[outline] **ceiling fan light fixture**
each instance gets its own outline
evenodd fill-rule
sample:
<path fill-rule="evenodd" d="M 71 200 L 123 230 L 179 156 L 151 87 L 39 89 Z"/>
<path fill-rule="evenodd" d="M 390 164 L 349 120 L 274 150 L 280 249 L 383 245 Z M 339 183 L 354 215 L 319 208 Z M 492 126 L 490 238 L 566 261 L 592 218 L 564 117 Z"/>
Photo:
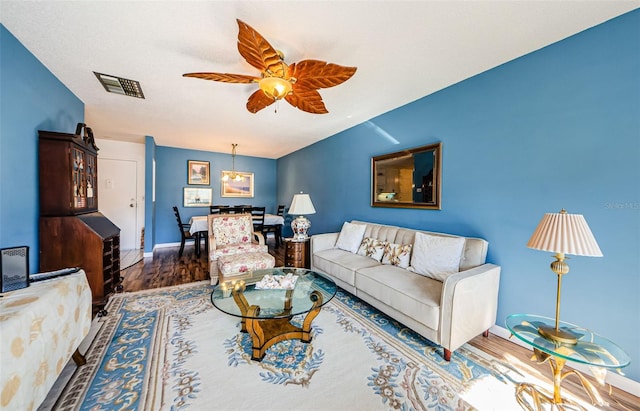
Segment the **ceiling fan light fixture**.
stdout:
<path fill-rule="evenodd" d="M 292 86 L 291 82 L 283 78 L 279 77 L 265 77 L 258 81 L 259 86 L 266 96 L 272 99 L 277 100 L 284 98 L 288 94 L 292 91 Z"/>
<path fill-rule="evenodd" d="M 274 48 L 269 43 L 262 35 L 241 20 L 236 19 L 239 27 L 237 48 L 240 54 L 248 64 L 260 71 L 260 76 L 211 72 L 202 72 L 186 73 L 182 76 L 229 83 L 250 84 L 258 84 L 259 90 L 255 90 L 249 97 L 246 104 L 247 110 L 254 114 L 268 106 L 275 103 L 276 111 L 280 100 L 285 99 L 288 103 L 302 111 L 314 114 L 324 114 L 328 113 L 318 89 L 334 87 L 350 79 L 356 71 L 357 67 L 347 67 L 319 60 L 303 60 L 289 65 L 285 63 L 283 53 Z"/>

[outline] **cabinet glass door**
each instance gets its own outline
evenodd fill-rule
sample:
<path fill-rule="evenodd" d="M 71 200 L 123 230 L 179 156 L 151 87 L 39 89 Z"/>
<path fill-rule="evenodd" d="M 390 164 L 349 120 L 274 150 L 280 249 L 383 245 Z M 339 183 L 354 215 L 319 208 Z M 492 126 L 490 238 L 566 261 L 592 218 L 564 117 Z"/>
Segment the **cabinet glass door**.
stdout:
<path fill-rule="evenodd" d="M 71 152 L 72 156 L 72 179 L 73 185 L 72 190 L 73 208 L 78 209 L 87 207 L 86 199 L 85 182 L 85 153 L 79 149 L 72 148 Z"/>
<path fill-rule="evenodd" d="M 86 154 L 86 165 L 85 169 L 86 187 L 86 207 L 90 209 L 97 209 L 97 192 L 96 188 L 97 180 L 97 157 L 90 154 Z"/>

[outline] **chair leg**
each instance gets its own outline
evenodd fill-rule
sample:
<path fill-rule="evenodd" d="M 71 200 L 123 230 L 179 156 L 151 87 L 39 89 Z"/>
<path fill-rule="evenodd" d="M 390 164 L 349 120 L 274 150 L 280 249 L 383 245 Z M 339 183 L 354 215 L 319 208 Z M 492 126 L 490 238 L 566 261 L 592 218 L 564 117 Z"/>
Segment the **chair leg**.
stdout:
<path fill-rule="evenodd" d="M 451 359 L 452 352 L 450 350 L 446 349 L 444 349 L 444 360 L 446 361 L 450 361 Z"/>
<path fill-rule="evenodd" d="M 182 237 L 181 241 L 181 245 L 179 251 L 179 257 L 182 257 L 184 249 L 185 243 L 185 237 Z"/>

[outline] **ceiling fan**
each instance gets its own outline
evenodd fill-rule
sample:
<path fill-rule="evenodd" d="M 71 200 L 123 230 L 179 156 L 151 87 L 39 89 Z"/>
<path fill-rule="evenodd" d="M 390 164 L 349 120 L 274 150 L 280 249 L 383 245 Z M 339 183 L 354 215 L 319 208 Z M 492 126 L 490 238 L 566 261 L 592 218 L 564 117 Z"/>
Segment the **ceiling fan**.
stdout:
<path fill-rule="evenodd" d="M 237 74 L 202 72 L 182 74 L 183 76 L 230 83 L 257 83 L 260 88 L 249 97 L 246 106 L 251 113 L 255 113 L 264 108 L 283 98 L 292 105 L 303 111 L 315 114 L 321 114 L 328 113 L 318 89 L 332 87 L 340 84 L 352 77 L 357 68 L 343 66 L 318 60 L 305 60 L 287 65 L 281 52 L 273 48 L 265 38 L 247 24 L 237 19 L 239 27 L 238 42 L 238 50 L 242 57 L 251 65 L 261 71 L 261 76 Z"/>

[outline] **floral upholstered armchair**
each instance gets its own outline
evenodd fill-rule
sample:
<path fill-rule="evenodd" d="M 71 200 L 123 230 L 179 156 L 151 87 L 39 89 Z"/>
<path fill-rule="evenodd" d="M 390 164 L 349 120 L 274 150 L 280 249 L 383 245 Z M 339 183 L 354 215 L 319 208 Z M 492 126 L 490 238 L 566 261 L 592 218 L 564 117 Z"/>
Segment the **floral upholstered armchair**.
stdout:
<path fill-rule="evenodd" d="M 218 258 L 222 256 L 258 252 L 268 253 L 268 248 L 261 233 L 253 231 L 253 222 L 251 214 L 210 214 L 208 217 L 208 236 L 211 284 L 217 284 L 219 272 L 218 267 Z"/>

